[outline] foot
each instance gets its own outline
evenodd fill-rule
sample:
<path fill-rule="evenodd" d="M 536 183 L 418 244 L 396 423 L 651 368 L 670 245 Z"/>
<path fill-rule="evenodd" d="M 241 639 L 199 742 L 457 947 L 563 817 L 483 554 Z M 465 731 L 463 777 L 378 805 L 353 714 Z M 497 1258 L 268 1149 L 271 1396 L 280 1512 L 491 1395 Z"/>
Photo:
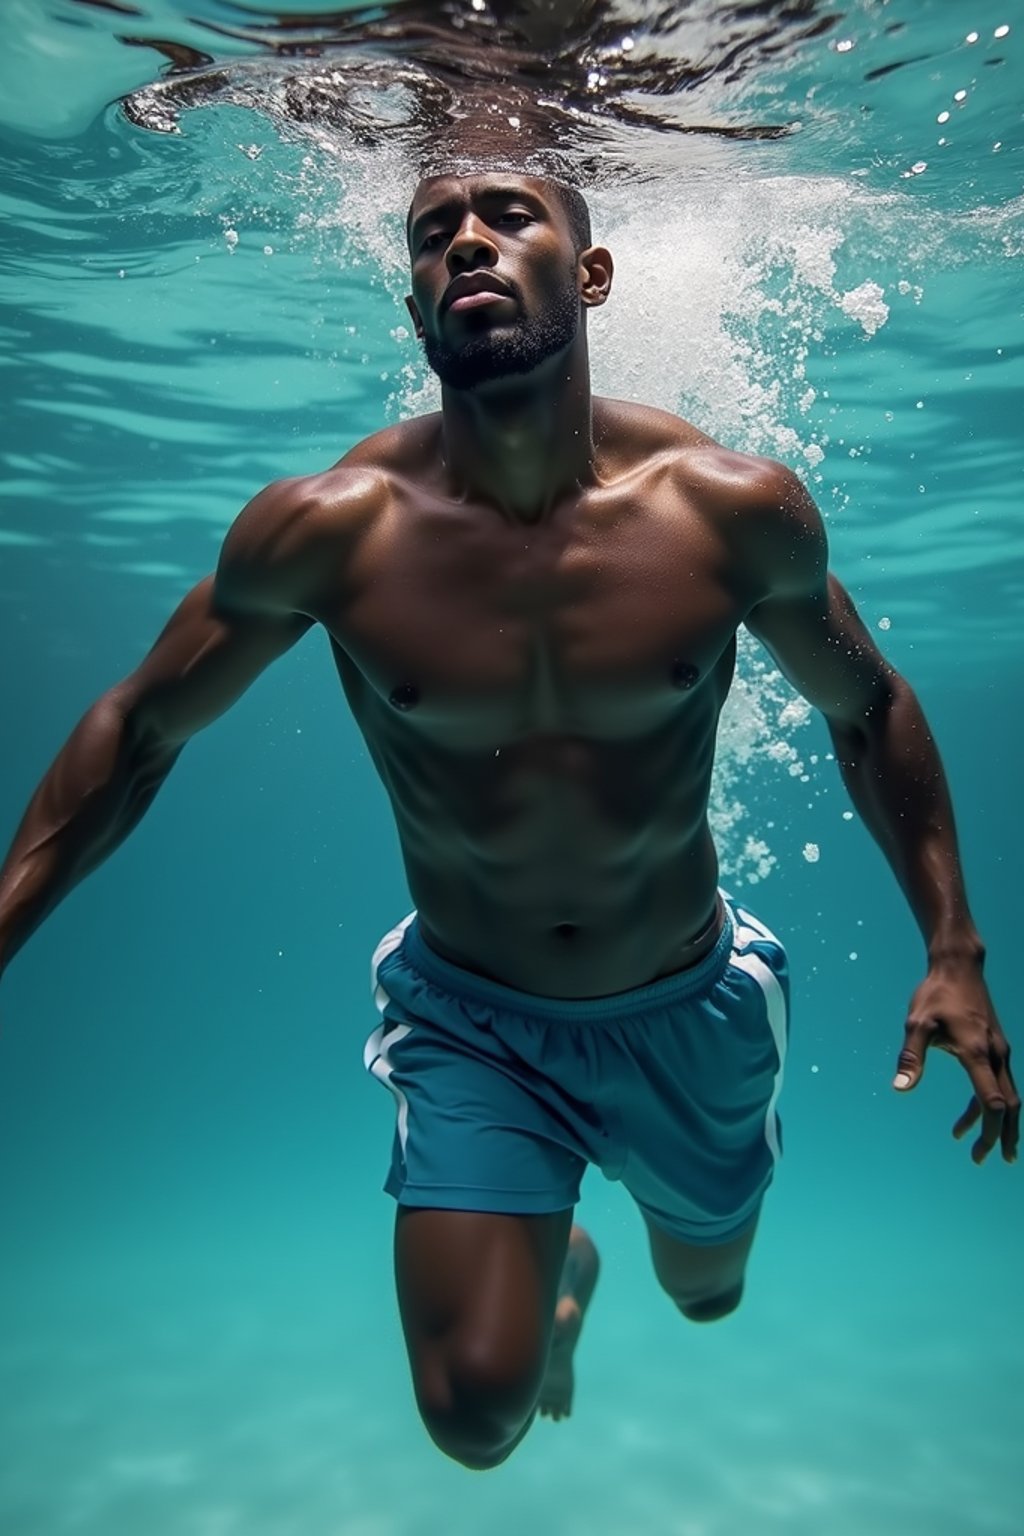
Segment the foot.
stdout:
<path fill-rule="evenodd" d="M 563 1295 L 556 1305 L 553 1336 L 546 1373 L 538 1401 L 538 1412 L 556 1421 L 568 1416 L 571 1411 L 574 1385 L 573 1356 L 583 1323 L 583 1310 L 573 1295 Z"/>

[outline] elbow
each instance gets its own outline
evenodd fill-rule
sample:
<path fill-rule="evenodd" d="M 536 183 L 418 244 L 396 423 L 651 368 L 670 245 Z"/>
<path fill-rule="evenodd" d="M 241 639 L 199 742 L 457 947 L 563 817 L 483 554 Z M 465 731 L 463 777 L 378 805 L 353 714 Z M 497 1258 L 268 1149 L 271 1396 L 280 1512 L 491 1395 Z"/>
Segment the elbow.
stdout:
<path fill-rule="evenodd" d="M 181 751 L 183 743 L 173 739 L 161 720 L 161 713 L 154 700 L 133 688 L 130 680 L 116 685 L 98 699 L 89 714 L 99 729 L 118 738 L 124 758 L 131 774 L 148 780 L 155 773 L 161 777 L 168 771 Z"/>
<path fill-rule="evenodd" d="M 879 676 L 869 695 L 859 698 L 856 709 L 846 708 L 826 713 L 826 719 L 840 764 L 857 762 L 884 736 L 904 703 L 914 701 L 914 695 L 905 680 L 893 671 L 889 670 Z"/>

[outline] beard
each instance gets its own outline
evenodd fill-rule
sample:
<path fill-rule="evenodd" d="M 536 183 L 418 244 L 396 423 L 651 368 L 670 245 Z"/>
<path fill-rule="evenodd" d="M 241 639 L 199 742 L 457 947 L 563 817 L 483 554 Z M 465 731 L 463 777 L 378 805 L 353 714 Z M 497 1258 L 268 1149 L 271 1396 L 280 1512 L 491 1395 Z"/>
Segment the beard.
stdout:
<path fill-rule="evenodd" d="M 580 318 L 580 303 L 576 283 L 576 269 L 573 265 L 559 290 L 551 296 L 544 313 L 501 326 L 488 326 L 456 345 L 450 345 L 439 337 L 423 336 L 423 344 L 428 364 L 444 385 L 455 390 L 469 390 L 481 384 L 509 376 L 528 374 L 553 355 L 567 348 L 576 337 Z M 521 293 L 516 285 L 509 283 L 509 291 L 522 311 Z"/>

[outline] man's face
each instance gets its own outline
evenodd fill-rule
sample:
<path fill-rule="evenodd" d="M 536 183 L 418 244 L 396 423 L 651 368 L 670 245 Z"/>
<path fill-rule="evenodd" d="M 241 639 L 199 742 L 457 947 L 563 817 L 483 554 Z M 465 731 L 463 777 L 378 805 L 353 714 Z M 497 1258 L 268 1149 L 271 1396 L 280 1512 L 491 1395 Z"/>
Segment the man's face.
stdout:
<path fill-rule="evenodd" d="M 510 375 L 528 373 L 573 342 L 580 324 L 580 294 L 576 251 L 562 205 L 542 179 L 506 174 L 432 177 L 420 183 L 410 211 L 409 232 L 412 284 L 409 308 L 432 370 L 452 389 L 465 389 Z"/>

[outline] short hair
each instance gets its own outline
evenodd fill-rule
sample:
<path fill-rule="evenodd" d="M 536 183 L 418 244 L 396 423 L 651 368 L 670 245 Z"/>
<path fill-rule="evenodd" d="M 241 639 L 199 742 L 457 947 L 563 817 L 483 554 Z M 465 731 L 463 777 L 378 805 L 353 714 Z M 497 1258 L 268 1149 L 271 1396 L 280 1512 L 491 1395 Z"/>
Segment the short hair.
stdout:
<path fill-rule="evenodd" d="M 532 179 L 540 180 L 554 193 L 568 223 L 574 246 L 574 255 L 578 255 L 592 244 L 592 228 L 589 207 L 583 195 L 575 187 L 550 177 L 539 176 Z M 406 231 L 407 241 L 411 231 L 412 211 L 415 200 L 415 192 L 409 204 L 406 219 Z"/>
<path fill-rule="evenodd" d="M 558 198 L 570 228 L 577 256 L 592 244 L 592 229 L 589 208 L 585 199 L 578 189 L 552 178 L 543 178 Z"/>

